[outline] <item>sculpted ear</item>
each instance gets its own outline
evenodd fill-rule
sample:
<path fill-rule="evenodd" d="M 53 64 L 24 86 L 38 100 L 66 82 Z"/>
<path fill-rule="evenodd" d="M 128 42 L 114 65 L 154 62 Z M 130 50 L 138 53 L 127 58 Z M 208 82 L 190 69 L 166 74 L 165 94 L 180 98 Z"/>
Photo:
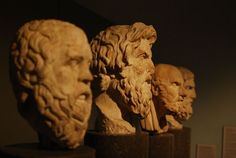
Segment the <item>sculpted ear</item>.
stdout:
<path fill-rule="evenodd" d="M 110 84 L 111 79 L 110 76 L 103 74 L 99 74 L 99 76 L 101 79 L 100 85 L 101 89 L 101 91 L 106 91 L 108 88 Z"/>

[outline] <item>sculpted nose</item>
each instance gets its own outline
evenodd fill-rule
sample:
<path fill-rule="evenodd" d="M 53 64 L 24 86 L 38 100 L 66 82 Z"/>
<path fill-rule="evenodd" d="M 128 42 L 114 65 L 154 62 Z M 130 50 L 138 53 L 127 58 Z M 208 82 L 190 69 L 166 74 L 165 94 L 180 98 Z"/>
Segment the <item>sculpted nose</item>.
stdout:
<path fill-rule="evenodd" d="M 155 69 L 155 67 L 153 62 L 152 59 L 149 63 L 150 68 L 153 70 Z"/>
<path fill-rule="evenodd" d="M 81 81 L 85 83 L 86 84 L 90 83 L 93 79 L 93 77 L 90 71 L 89 70 L 85 71 L 87 70 L 83 70 L 82 74 L 79 76 L 82 76 L 78 79 Z"/>
<path fill-rule="evenodd" d="M 153 62 L 152 61 L 153 60 L 147 61 L 146 64 L 147 64 L 145 68 L 145 66 L 141 66 L 146 69 L 144 70 L 146 70 L 151 74 L 155 73 L 154 72 L 155 67 Z"/>
<path fill-rule="evenodd" d="M 183 87 L 180 87 L 179 92 L 180 96 L 184 97 L 182 98 L 186 97 L 186 94 Z"/>

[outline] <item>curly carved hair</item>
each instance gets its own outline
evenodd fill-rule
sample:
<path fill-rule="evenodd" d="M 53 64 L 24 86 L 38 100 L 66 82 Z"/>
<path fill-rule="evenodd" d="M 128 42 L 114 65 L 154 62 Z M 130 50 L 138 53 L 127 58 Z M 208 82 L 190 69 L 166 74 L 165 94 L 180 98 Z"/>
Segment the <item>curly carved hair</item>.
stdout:
<path fill-rule="evenodd" d="M 54 47 L 53 45 L 67 39 L 61 39 L 65 37 L 64 35 L 69 34 L 69 30 L 74 29 L 78 29 L 78 27 L 68 22 L 57 20 L 36 20 L 29 22 L 22 26 L 18 31 L 16 35 L 16 38 L 11 48 L 10 59 L 10 78 L 13 84 L 13 87 L 19 101 L 23 103 L 26 98 L 23 96 L 28 95 L 25 92 L 32 90 L 39 80 L 41 80 L 44 76 L 42 73 L 46 63 L 50 63 L 52 59 L 51 60 L 50 56 L 53 52 Z"/>
<path fill-rule="evenodd" d="M 140 43 L 142 39 L 146 39 L 150 41 L 150 45 L 154 43 L 155 42 L 157 37 L 156 32 L 153 26 L 148 26 L 140 22 L 138 22 L 131 25 L 118 25 L 109 27 L 105 30 L 100 32 L 96 37 L 92 39 L 91 43 L 90 43 L 93 56 L 92 71 L 95 76 L 99 73 L 107 74 L 109 75 L 113 74 L 117 74 L 117 70 L 121 70 L 124 66 L 128 65 L 127 56 L 133 52 L 133 49 L 137 47 Z"/>

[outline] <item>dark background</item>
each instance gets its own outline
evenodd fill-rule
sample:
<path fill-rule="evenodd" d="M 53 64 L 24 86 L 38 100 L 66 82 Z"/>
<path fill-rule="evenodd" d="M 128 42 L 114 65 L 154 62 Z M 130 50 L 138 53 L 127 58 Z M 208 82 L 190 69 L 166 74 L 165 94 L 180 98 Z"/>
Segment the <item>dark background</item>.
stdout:
<path fill-rule="evenodd" d="M 222 130 L 223 126 L 236 126 L 236 39 L 236 13 L 233 3 L 229 1 L 223 1 L 201 0 L 196 1 L 190 0 L 167 0 L 163 1 L 159 0 L 142 0 L 138 1 L 130 0 L 109 1 L 109 0 L 92 1 L 82 0 L 42 0 L 38 1 L 22 0 L 4 0 L 0 6 L 0 90 L 1 94 L 0 117 L 0 145 L 36 141 L 36 135 L 26 122 L 21 118 L 17 112 L 15 99 L 10 85 L 8 73 L 8 56 L 10 44 L 18 27 L 30 20 L 44 18 L 56 18 L 69 21 L 76 24 L 84 29 L 90 39 L 100 31 L 111 24 L 131 24 L 138 21 L 154 26 L 158 34 L 158 38 L 153 47 L 153 59 L 155 63 L 167 63 L 175 65 L 184 66 L 190 69 L 195 73 L 197 89 L 197 98 L 194 104 L 194 116 L 184 124 L 192 129 L 192 158 L 194 158 L 196 144 L 211 144 L 216 145 L 217 153 L 217 158 L 221 157 Z"/>

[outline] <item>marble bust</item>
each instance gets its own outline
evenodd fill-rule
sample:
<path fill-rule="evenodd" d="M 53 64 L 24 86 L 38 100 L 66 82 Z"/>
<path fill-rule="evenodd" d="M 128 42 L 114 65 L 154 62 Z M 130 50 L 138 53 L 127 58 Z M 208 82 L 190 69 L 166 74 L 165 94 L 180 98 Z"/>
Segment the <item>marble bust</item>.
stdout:
<path fill-rule="evenodd" d="M 177 67 L 180 71 L 182 75 L 184 80 L 183 87 L 184 98 L 183 101 L 183 106 L 187 108 L 185 109 L 189 109 L 189 114 L 186 118 L 185 120 L 188 120 L 191 116 L 193 112 L 192 106 L 193 102 L 196 97 L 195 85 L 194 76 L 193 72 L 188 69 L 184 67 Z M 182 129 L 183 127 L 182 121 L 177 121 L 172 115 L 168 115 L 167 114 L 166 119 L 170 128 L 173 129 Z"/>
<path fill-rule="evenodd" d="M 81 145 L 86 131 L 92 103 L 92 98 L 90 86 L 92 75 L 89 69 L 92 58 L 91 50 L 86 35 L 83 30 L 71 23 L 58 20 L 48 19 L 50 20 L 34 20 L 25 24 L 18 30 L 14 43 L 12 44 L 10 56 L 10 76 L 18 104 L 18 109 L 20 113 L 38 133 L 42 137 L 46 140 L 50 141 L 62 148 L 69 149 L 74 149 Z"/>
<path fill-rule="evenodd" d="M 192 114 L 192 105 L 193 101 L 196 97 L 194 75 L 191 71 L 186 68 L 181 67 L 177 67 L 173 65 L 169 64 L 156 64 L 155 67 L 155 71 L 153 77 L 152 85 L 153 99 L 161 128 L 165 128 L 168 130 L 169 128 L 180 129 L 182 128 L 182 123 L 190 118 Z"/>
<path fill-rule="evenodd" d="M 121 25 L 111 26 L 106 29 L 93 38 L 91 42 L 91 48 L 93 57 L 91 66 L 91 70 L 93 74 L 94 80 L 93 84 L 92 84 L 94 96 L 94 103 L 98 111 L 98 115 L 95 127 L 100 132 L 108 134 L 131 134 L 136 132 L 136 122 L 147 117 L 152 108 L 154 115 L 150 115 L 149 122 L 147 121 L 149 125 L 147 128 L 154 130 L 157 122 L 154 105 L 152 101 L 151 84 L 152 75 L 154 71 L 154 65 L 151 58 L 152 54 L 151 48 L 156 39 L 156 31 L 152 26 L 148 26 L 140 22 L 138 22 L 131 25 Z M 155 120 L 153 124 L 152 118 Z"/>

